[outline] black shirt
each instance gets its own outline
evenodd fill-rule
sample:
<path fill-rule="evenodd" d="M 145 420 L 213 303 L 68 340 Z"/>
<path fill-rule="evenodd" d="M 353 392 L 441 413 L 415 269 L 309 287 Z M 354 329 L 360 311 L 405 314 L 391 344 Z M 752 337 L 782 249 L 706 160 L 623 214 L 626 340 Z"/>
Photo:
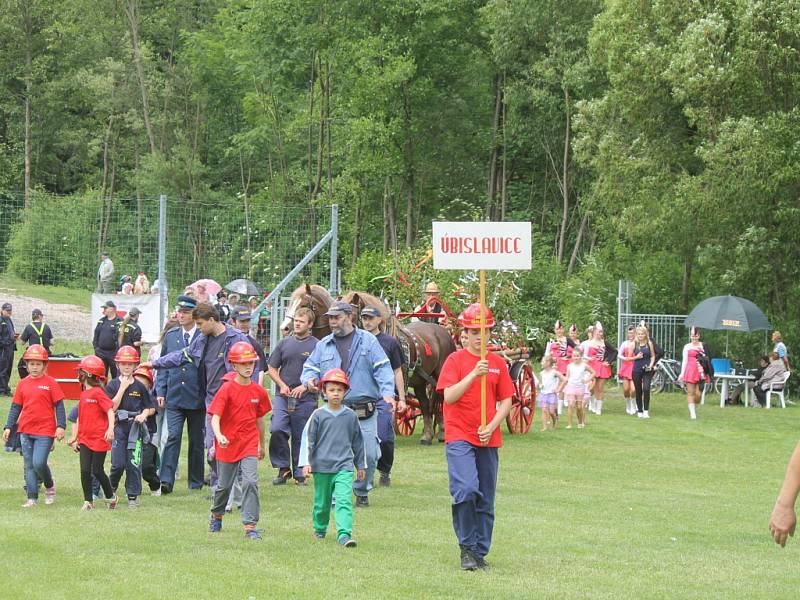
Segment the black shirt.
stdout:
<path fill-rule="evenodd" d="M 34 322 L 26 325 L 21 335 L 20 339 L 22 342 L 26 342 L 30 345 L 38 344 L 43 346 L 49 352 L 51 342 L 53 338 L 52 332 L 47 324 L 37 324 Z"/>
<path fill-rule="evenodd" d="M 124 410 L 129 412 L 138 413 L 150 408 L 155 408 L 150 392 L 141 382 L 135 381 L 125 390 L 117 410 Z M 118 377 L 110 381 L 106 387 L 106 393 L 112 400 L 119 390 L 120 386 L 120 381 Z M 130 426 L 130 421 L 117 423 L 118 425 L 126 428 Z"/>
<path fill-rule="evenodd" d="M 98 320 L 94 333 L 93 346 L 96 350 L 115 351 L 118 349 L 118 332 L 122 319 L 119 317 L 109 319 L 105 316 Z"/>
<path fill-rule="evenodd" d="M 126 345 L 135 347 L 138 350 L 140 350 L 139 346 L 135 346 L 134 342 L 141 342 L 142 334 L 141 329 L 137 323 L 132 321 L 125 325 L 124 324 L 122 346 Z M 121 323 L 120 328 L 121 330 L 123 326 Z"/>
<path fill-rule="evenodd" d="M 355 328 L 350 333 L 344 336 L 338 336 L 334 335 L 333 338 L 341 359 L 341 369 L 346 372 L 347 372 L 349 366 L 351 345 L 354 338 L 354 334 Z"/>

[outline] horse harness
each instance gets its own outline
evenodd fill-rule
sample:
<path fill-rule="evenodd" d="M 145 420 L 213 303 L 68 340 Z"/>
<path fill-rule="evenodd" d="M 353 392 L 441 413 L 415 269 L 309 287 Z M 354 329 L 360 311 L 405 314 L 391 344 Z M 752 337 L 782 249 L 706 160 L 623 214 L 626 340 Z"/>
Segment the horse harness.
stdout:
<path fill-rule="evenodd" d="M 403 352 L 408 369 L 408 376 L 406 381 L 409 381 L 417 371 L 424 380 L 435 388 L 437 383 L 435 379 L 422 368 L 422 364 L 421 357 L 424 350 L 418 337 L 413 334 L 410 330 L 398 324 L 397 331 L 403 334 L 402 336 L 398 335 L 397 338 Z M 413 343 L 414 351 L 414 360 L 412 364 L 411 348 L 409 341 Z"/>

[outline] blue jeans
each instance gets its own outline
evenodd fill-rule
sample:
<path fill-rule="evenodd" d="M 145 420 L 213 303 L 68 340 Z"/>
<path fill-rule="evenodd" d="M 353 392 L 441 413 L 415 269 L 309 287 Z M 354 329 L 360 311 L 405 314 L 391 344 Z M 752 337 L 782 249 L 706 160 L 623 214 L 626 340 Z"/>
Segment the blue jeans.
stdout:
<path fill-rule="evenodd" d="M 494 520 L 494 505 L 498 466 L 498 449 L 473 445 L 464 441 L 446 443 L 446 455 L 448 467 L 449 485 L 452 501 L 452 514 L 453 526 L 460 546 L 469 550 L 479 557 L 487 556 L 491 546 Z"/>
<path fill-rule="evenodd" d="M 366 476 L 363 481 L 355 480 L 353 484 L 354 493 L 358 496 L 367 496 L 372 486 L 372 481 L 378 460 L 381 456 L 377 431 L 378 412 L 377 411 L 370 417 L 359 421 L 365 447 L 367 463 Z"/>
<path fill-rule="evenodd" d="M 279 469 L 292 469 L 293 477 L 297 479 L 303 477 L 302 470 L 298 464 L 303 430 L 311 415 L 317 407 L 317 400 L 298 400 L 293 411 L 289 412 L 288 407 L 289 399 L 281 395 L 275 395 L 272 404 L 272 414 L 270 427 L 269 455 L 272 466 Z M 291 449 L 289 442 L 291 436 Z"/>
<path fill-rule="evenodd" d="M 21 433 L 20 438 L 24 462 L 27 498 L 37 500 L 38 496 L 39 481 L 41 480 L 46 488 L 51 488 L 54 484 L 51 472 L 47 462 L 48 457 L 53 445 L 54 437 L 32 435 Z"/>
<path fill-rule="evenodd" d="M 170 487 L 174 486 L 181 448 L 183 432 L 185 421 L 188 432 L 188 485 L 190 489 L 199 489 L 203 487 L 204 468 L 205 409 L 195 409 L 172 408 L 167 407 L 165 420 L 168 433 L 167 440 L 162 456 L 160 478 L 162 482 Z"/>

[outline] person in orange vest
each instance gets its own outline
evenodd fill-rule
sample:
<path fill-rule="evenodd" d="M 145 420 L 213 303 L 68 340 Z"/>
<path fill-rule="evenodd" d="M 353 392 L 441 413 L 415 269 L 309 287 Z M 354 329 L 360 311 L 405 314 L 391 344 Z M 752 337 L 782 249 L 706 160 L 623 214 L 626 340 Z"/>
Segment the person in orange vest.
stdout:
<path fill-rule="evenodd" d="M 450 492 L 452 497 L 452 516 L 454 529 L 461 551 L 461 570 L 485 569 L 487 565 L 485 557 L 490 550 L 494 520 L 494 502 L 499 461 L 498 450 L 502 443 L 500 425 L 509 413 L 515 389 L 504 359 L 489 351 L 484 360 L 480 358 L 481 336 L 489 334 L 495 323 L 492 311 L 476 303 L 467 307 L 459 317 L 459 323 L 467 332 L 467 343 L 465 347 L 450 355 L 443 366 L 437 384 L 437 389 L 444 397 L 443 411 Z M 486 377 L 486 425 L 481 425 L 481 377 Z M 481 323 L 481 310 L 485 310 L 485 322 Z"/>

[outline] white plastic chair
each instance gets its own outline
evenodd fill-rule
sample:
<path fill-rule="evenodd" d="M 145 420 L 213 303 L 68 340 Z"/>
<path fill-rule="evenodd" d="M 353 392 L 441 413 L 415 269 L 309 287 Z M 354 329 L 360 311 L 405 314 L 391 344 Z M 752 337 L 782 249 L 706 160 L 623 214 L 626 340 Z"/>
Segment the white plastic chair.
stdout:
<path fill-rule="evenodd" d="M 766 401 L 766 407 L 767 409 L 771 408 L 771 395 L 774 394 L 779 397 L 782 408 L 785 408 L 785 401 L 784 392 L 786 384 L 792 372 L 787 371 L 784 375 L 782 383 L 776 382 L 772 382 L 767 390 Z M 776 384 L 781 389 L 775 389 Z"/>

